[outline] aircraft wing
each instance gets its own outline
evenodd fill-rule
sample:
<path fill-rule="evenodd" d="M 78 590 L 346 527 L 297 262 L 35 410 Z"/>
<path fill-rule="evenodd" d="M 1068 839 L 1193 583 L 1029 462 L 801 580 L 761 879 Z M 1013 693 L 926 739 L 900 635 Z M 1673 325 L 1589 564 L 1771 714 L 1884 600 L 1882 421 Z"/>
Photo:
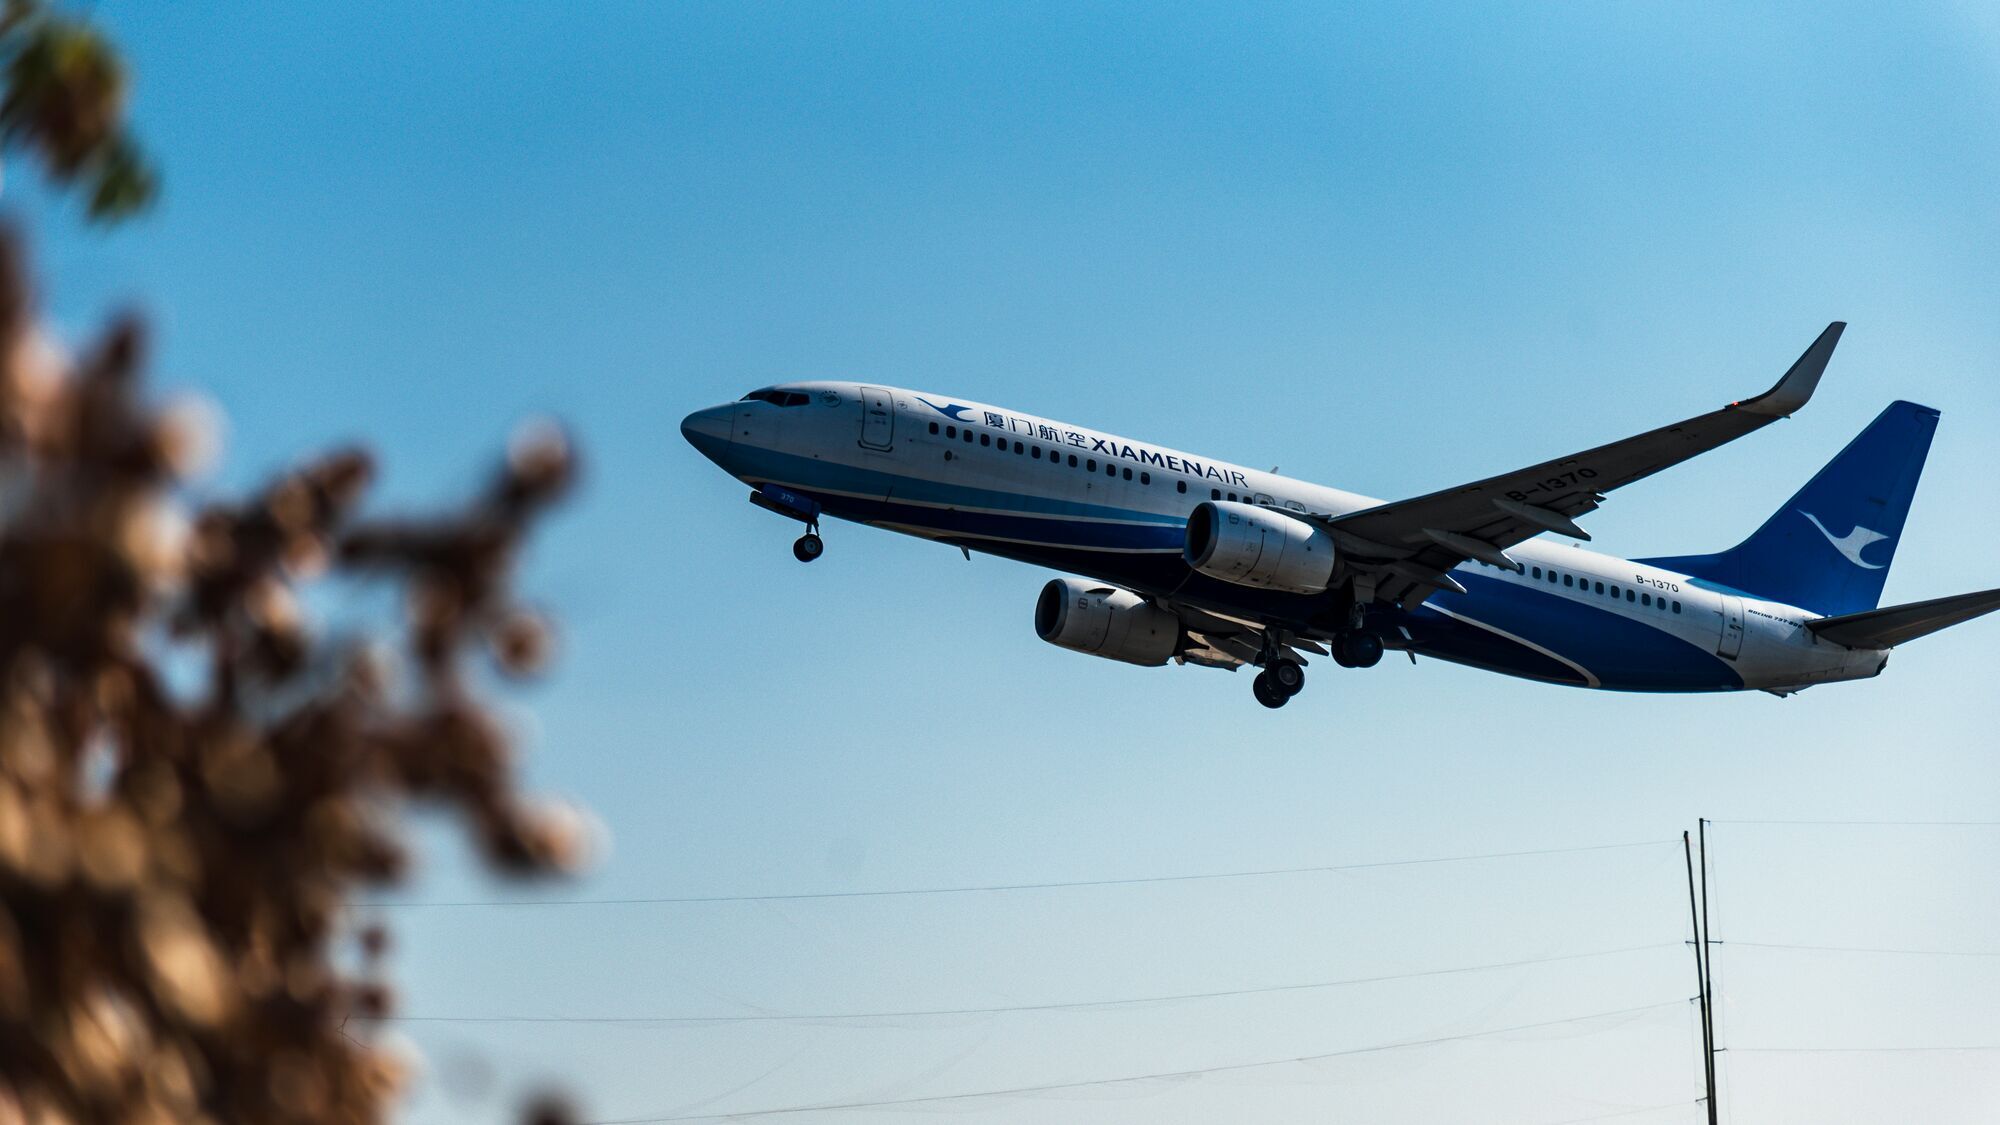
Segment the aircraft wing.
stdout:
<path fill-rule="evenodd" d="M 1463 589 L 1447 572 L 1470 558 L 1519 571 L 1504 549 L 1546 531 L 1588 540 L 1574 519 L 1597 508 L 1609 492 L 1734 440 L 1798 410 L 1810 399 L 1846 324 L 1832 322 L 1771 389 L 1753 398 L 1623 440 L 1456 487 L 1319 521 L 1334 537 L 1348 564 L 1355 569 L 1357 597 L 1415 606 L 1437 589 Z"/>

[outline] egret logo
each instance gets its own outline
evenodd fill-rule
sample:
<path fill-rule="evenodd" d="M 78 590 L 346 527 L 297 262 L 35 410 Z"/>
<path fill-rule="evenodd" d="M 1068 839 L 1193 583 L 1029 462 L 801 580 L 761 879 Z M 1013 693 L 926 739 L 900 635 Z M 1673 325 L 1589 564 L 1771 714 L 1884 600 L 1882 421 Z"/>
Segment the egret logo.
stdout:
<path fill-rule="evenodd" d="M 948 418 L 958 421 L 967 421 L 960 412 L 972 409 L 966 405 L 952 404 L 942 407 L 917 395 L 917 400 Z"/>
<path fill-rule="evenodd" d="M 1887 564 L 1874 564 L 1864 561 L 1860 554 L 1867 546 L 1889 538 L 1881 533 L 1857 525 L 1847 536 L 1837 537 L 1809 512 L 1800 511 L 1841 555 L 1854 565 L 1869 570 L 1882 569 Z"/>

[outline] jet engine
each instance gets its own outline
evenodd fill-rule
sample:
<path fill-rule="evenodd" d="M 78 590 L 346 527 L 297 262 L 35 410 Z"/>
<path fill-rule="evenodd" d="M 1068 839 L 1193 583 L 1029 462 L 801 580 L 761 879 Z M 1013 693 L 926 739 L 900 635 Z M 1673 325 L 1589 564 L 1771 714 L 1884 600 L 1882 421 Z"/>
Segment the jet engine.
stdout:
<path fill-rule="evenodd" d="M 1184 551 L 1186 562 L 1199 573 L 1231 583 L 1301 594 L 1324 593 L 1331 583 L 1337 559 L 1335 544 L 1326 531 L 1316 525 L 1274 509 L 1244 503 L 1204 501 L 1189 516 Z"/>
<path fill-rule="evenodd" d="M 1034 625 L 1040 638 L 1056 646 L 1146 667 L 1165 664 L 1177 650 L 1182 631 L 1179 618 L 1128 590 L 1076 578 L 1057 578 L 1047 583 L 1037 600 Z"/>

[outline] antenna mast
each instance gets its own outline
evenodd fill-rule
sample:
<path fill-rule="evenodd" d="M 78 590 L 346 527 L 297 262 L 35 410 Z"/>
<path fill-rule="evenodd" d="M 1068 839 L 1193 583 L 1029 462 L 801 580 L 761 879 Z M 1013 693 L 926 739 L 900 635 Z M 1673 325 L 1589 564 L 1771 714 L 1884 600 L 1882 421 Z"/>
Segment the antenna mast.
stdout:
<path fill-rule="evenodd" d="M 1713 1125 L 1717 1111 L 1716 1094 L 1715 1056 L 1718 1050 L 1714 1027 L 1715 989 L 1713 979 L 1713 946 L 1711 917 L 1709 912 L 1706 849 L 1706 818 L 1698 818 L 1698 850 L 1700 889 L 1700 910 L 1702 922 L 1701 946 L 1705 995 L 1709 998 L 1704 1011 L 1704 1028 L 1707 1053 L 1705 1067 L 1709 1091 L 1711 1125 Z"/>
<path fill-rule="evenodd" d="M 1709 1125 L 1718 1125 L 1709 984 L 1707 968 L 1707 942 L 1703 924 L 1703 908 L 1698 900 L 1694 869 L 1694 848 L 1688 832 L 1683 831 L 1684 856 L 1686 860 L 1691 921 L 1693 926 L 1701 1025 L 1707 1117 Z M 1701 897 L 1705 897 L 1705 873 Z"/>

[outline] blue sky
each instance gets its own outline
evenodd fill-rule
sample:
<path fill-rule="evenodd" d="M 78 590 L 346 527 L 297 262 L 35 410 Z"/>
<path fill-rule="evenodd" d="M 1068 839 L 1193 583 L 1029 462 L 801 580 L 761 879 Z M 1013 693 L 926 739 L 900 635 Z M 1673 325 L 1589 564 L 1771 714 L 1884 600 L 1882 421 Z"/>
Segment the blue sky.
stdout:
<path fill-rule="evenodd" d="M 1589 522 L 1600 547 L 1633 556 L 1714 549 L 1739 539 L 1892 398 L 1936 405 L 1945 415 L 1886 597 L 1902 601 L 1994 585 L 2000 384 L 2000 21 L 1983 7 L 1402 6 L 487 5 L 150 5 L 108 0 L 93 7 L 134 58 L 137 123 L 167 172 L 158 213 L 113 235 L 87 231 L 12 166 L 7 192 L 39 241 L 54 315 L 76 333 L 134 300 L 156 318 L 161 382 L 208 389 L 231 417 L 229 453 L 210 489 L 241 487 L 308 450 L 364 435 L 385 457 L 385 507 L 441 502 L 471 485 L 522 415 L 566 418 L 589 458 L 586 486 L 534 550 L 525 585 L 565 623 L 560 669 L 512 701 L 535 783 L 590 804 L 615 838 L 582 898 L 786 893 L 1231 871 L 1671 839 L 1696 819 L 1995 819 L 1991 621 L 1912 644 L 1880 681 L 1771 696 L 1658 698 L 1578 693 L 1430 663 L 1317 675 L 1298 705 L 1267 714 L 1239 675 L 1123 667 L 1045 647 L 1029 628 L 1040 572 L 854 526 L 831 527 L 827 558 L 799 568 L 787 524 L 759 512 L 677 436 L 685 412 L 782 378 L 862 376 L 1016 407 L 1384 497 L 1411 495 L 1657 425 L 1764 388 L 1830 319 L 1852 322 L 1817 401 L 1796 419 L 1621 493 Z M 1262 987 L 1651 946 L 1572 962 L 1273 995 L 1059 1013 L 717 1026 L 409 1024 L 433 1062 L 412 1121 L 490 1120 L 496 1096 L 562 1081 L 600 1118 L 901 1098 L 1202 1068 L 1482 1031 L 1684 999 L 1691 989 L 1678 850 L 1660 846 L 1307 876 L 903 899 L 399 912 L 407 1012 L 419 1015 L 679 1015 L 983 1007 Z M 1693 1121 L 1699 1086 L 1691 1019 L 1676 1006 L 1628 1017 L 1206 1078 L 829 1115 L 844 1120 L 1548 1122 L 1682 1102 L 1629 1120 Z M 2000 1109 L 1992 1053 L 1779 1054 L 1750 1047 L 2000 1044 L 2000 960 L 1744 948 L 1718 956 L 1732 1115 L 1743 1121 L 1989 1121 Z M 1717 936 L 1742 942 L 2000 950 L 1999 829 L 1717 826 Z M 431 828 L 421 898 L 486 896 L 449 834 Z M 502 1077 L 478 1096 L 475 1057 Z"/>

